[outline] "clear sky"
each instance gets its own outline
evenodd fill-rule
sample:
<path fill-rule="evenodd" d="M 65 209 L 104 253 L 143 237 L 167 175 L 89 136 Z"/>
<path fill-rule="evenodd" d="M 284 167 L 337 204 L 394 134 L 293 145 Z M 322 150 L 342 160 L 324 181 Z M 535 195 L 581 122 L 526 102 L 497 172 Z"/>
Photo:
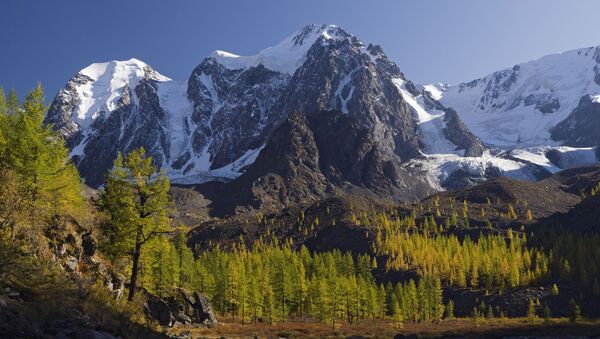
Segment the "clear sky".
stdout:
<path fill-rule="evenodd" d="M 365 41 L 381 45 L 391 59 L 395 61 L 408 78 L 418 83 L 440 82 L 453 83 L 471 80 L 496 70 L 548 54 L 576 48 L 600 45 L 600 1 L 589 0 L 410 0 L 381 1 L 373 0 L 238 0 L 186 1 L 168 0 L 61 0 L 45 1 L 23 0 L 3 0 L 0 9 L 0 85 L 6 89 L 15 87 L 21 95 L 40 80 L 46 88 L 49 101 L 77 70 L 91 63 L 135 57 L 146 62 L 161 73 L 174 79 L 186 79 L 197 64 L 213 50 L 220 49 L 239 54 L 251 54 L 275 44 L 304 25 L 314 23 L 334 23 Z"/>

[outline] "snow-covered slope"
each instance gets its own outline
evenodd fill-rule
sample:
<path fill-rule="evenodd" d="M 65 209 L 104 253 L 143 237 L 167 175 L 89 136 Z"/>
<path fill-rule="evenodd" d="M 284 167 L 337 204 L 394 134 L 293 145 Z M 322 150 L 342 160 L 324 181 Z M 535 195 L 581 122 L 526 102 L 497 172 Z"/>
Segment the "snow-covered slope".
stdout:
<path fill-rule="evenodd" d="M 80 100 L 74 113 L 74 121 L 82 128 L 87 128 L 103 112 L 108 113 L 116 109 L 118 102 L 126 86 L 133 84 L 138 84 L 141 79 L 148 78 L 161 82 L 169 81 L 170 79 L 154 71 L 146 64 L 139 60 L 133 58 L 126 61 L 114 61 L 102 63 L 94 63 L 80 71 L 80 74 L 88 77 L 92 80 L 82 85 L 77 88 Z"/>
<path fill-rule="evenodd" d="M 289 36 L 276 45 L 262 50 L 255 55 L 247 56 L 242 56 L 227 52 L 218 50 L 211 53 L 210 57 L 215 59 L 220 64 L 231 69 L 242 69 L 259 66 L 259 64 L 273 71 L 284 73 L 291 75 L 303 64 L 307 53 L 311 46 L 320 38 L 327 40 L 342 38 L 348 34 L 335 25 L 309 25 Z"/>
<path fill-rule="evenodd" d="M 486 143 L 501 147 L 527 147 L 543 145 L 556 145 L 560 142 L 551 139 L 551 129 L 569 116 L 579 104 L 581 98 L 586 95 L 597 96 L 600 92 L 600 47 L 593 47 L 574 50 L 559 54 L 549 55 L 536 60 L 517 65 L 511 68 L 499 71 L 479 79 L 457 85 L 447 86 L 436 84 L 428 85 L 427 89 L 445 105 L 454 108 L 472 131 Z"/>
<path fill-rule="evenodd" d="M 422 136 L 424 144 L 423 153 L 428 154 L 455 154 L 464 155 L 464 150 L 458 150 L 456 145 L 451 142 L 442 132 L 447 128 L 445 120 L 445 116 L 446 112 L 435 107 L 427 108 L 425 102 L 426 98 L 422 92 L 411 93 L 411 89 L 407 87 L 407 82 L 401 78 L 397 78 L 392 80 L 397 87 L 405 101 L 413 112 L 416 118 L 420 133 Z"/>

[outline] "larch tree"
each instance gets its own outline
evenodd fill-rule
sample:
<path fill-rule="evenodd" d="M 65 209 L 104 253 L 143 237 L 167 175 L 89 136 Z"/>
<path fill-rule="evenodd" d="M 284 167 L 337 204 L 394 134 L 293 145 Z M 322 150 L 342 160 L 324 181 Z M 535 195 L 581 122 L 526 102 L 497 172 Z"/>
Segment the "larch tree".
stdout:
<path fill-rule="evenodd" d="M 105 226 L 105 232 L 108 236 L 109 242 L 106 246 L 107 252 L 116 257 L 129 256 L 131 260 L 131 270 L 128 300 L 132 301 L 135 295 L 140 267 L 140 258 L 142 251 L 142 247 L 154 238 L 174 231 L 170 226 L 168 211 L 171 205 L 169 194 L 169 180 L 164 172 L 159 172 L 151 157 L 146 156 L 144 148 L 133 151 L 124 157 L 119 154 L 112 169 L 109 173 L 99 202 L 100 207 L 110 215 L 110 223 Z"/>

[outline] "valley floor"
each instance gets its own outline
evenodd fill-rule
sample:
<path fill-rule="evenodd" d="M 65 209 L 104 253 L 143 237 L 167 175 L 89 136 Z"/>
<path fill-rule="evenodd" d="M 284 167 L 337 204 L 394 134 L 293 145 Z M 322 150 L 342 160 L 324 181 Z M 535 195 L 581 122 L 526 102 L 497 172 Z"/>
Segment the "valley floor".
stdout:
<path fill-rule="evenodd" d="M 438 323 L 425 322 L 415 323 L 408 321 L 404 322 L 403 328 L 396 328 L 392 322 L 384 320 L 363 321 L 357 325 L 350 325 L 346 323 L 336 324 L 335 329 L 329 324 L 293 322 L 279 323 L 270 326 L 262 323 L 241 325 L 240 321 L 229 318 L 219 319 L 220 324 L 213 328 L 180 328 L 172 333 L 194 338 L 321 338 L 325 337 L 336 338 L 360 337 L 371 338 L 391 338 L 398 334 L 408 337 L 428 338 L 433 337 L 498 338 L 508 336 L 545 336 L 554 337 L 575 336 L 594 337 L 600 335 L 600 320 L 586 320 L 574 323 L 564 318 L 553 319 L 547 324 L 541 318 L 531 325 L 526 318 L 508 318 L 482 319 L 477 323 L 472 319 L 465 318 L 449 320 L 444 320 Z"/>

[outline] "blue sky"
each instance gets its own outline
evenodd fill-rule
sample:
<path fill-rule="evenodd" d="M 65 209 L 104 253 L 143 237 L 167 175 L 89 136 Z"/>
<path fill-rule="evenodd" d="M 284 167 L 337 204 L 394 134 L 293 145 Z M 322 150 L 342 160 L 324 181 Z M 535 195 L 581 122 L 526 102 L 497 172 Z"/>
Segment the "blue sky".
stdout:
<path fill-rule="evenodd" d="M 252 54 L 265 47 L 275 44 L 302 26 L 312 23 L 333 23 L 341 26 L 364 41 L 380 44 L 391 59 L 395 61 L 408 78 L 418 83 L 439 82 L 456 83 L 473 79 L 493 71 L 548 54 L 575 48 L 600 45 L 600 1 L 588 0 L 567 1 L 549 0 L 425 0 L 365 1 L 304 0 L 300 1 L 270 0 L 169 1 L 161 0 L 108 0 L 98 1 L 66 0 L 41 1 L 27 0 L 3 0 L 0 12 L 0 87 L 17 89 L 21 95 L 40 80 L 46 88 L 50 100 L 74 73 L 91 63 L 135 57 L 148 63 L 161 73 L 175 79 L 186 79 L 197 64 L 213 50 L 220 49 L 239 54 Z"/>

